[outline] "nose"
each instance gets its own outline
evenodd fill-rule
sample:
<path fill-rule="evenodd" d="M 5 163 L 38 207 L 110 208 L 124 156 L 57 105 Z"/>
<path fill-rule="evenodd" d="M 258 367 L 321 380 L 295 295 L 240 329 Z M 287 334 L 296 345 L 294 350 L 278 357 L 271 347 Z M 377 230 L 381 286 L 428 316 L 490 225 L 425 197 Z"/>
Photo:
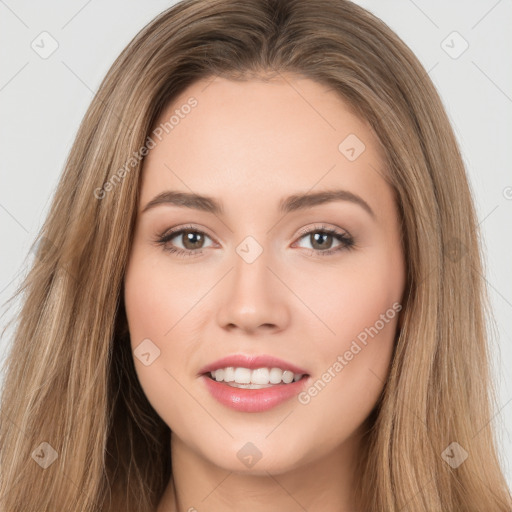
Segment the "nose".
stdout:
<path fill-rule="evenodd" d="M 218 325 L 225 330 L 231 331 L 239 329 L 247 333 L 254 333 L 260 330 L 268 334 L 269 332 L 276 333 L 287 328 L 290 318 L 290 312 L 288 302 L 291 293 L 279 277 L 279 269 L 271 268 L 265 251 L 255 261 L 249 263 L 237 255 L 234 259 L 234 267 L 226 277 L 221 289 L 220 305 L 217 315 Z"/>

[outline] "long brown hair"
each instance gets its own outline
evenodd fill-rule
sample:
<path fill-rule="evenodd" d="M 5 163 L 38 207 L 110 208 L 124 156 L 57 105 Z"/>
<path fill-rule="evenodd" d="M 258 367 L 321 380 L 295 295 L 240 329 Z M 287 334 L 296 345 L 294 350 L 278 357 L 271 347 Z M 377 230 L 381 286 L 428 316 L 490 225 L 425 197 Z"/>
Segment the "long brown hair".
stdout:
<path fill-rule="evenodd" d="M 164 106 L 196 80 L 217 76 L 244 80 L 267 73 L 296 73 L 330 86 L 366 120 L 380 139 L 388 176 L 397 196 L 407 264 L 407 289 L 402 328 L 397 339 L 390 374 L 368 431 L 365 455 L 361 459 L 360 505 L 367 512 L 452 512 L 511 511 L 510 494 L 501 471 L 491 425 L 493 397 L 488 365 L 486 326 L 488 301 L 483 284 L 479 235 L 473 201 L 458 146 L 439 97 L 429 77 L 413 53 L 387 25 L 362 8 L 345 0 L 186 0 L 165 11 L 138 33 L 110 68 L 79 128 L 48 216 L 37 238 L 37 258 L 15 296 L 24 295 L 11 350 L 6 362 L 0 426 L 0 507 L 9 511 L 56 510 L 154 512 L 171 474 L 169 429 L 147 401 L 135 373 L 123 303 L 123 281 L 136 216 L 144 147 Z M 469 455 L 459 466 L 447 462 L 454 453 Z"/>

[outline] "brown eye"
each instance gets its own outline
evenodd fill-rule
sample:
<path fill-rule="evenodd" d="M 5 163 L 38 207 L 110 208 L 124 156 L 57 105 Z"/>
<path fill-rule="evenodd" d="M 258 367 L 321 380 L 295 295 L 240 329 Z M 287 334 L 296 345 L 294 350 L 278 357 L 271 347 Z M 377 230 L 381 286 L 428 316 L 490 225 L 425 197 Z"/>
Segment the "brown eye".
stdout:
<path fill-rule="evenodd" d="M 354 239 L 347 233 L 341 232 L 325 226 L 315 227 L 312 229 L 303 230 L 299 239 L 307 239 L 311 246 L 310 250 L 311 254 L 324 256 L 331 255 L 345 249 L 351 250 L 355 245 Z M 332 247 L 335 240 L 339 242 L 336 246 Z"/>
<path fill-rule="evenodd" d="M 333 240 L 333 235 L 327 233 L 321 232 L 317 232 L 309 234 L 312 247 L 316 249 L 322 250 L 331 248 Z"/>
<path fill-rule="evenodd" d="M 203 234 L 197 231 L 186 230 L 181 232 L 180 233 L 181 239 L 183 243 L 184 248 L 188 250 L 193 250 L 202 248 L 202 244 L 204 243 L 204 238 Z"/>
<path fill-rule="evenodd" d="M 166 234 L 159 236 L 156 241 L 160 245 L 162 245 L 165 251 L 176 254 L 180 256 L 190 256 L 202 254 L 202 249 L 209 247 L 204 245 L 206 239 L 210 239 L 210 237 L 200 230 L 193 227 L 192 225 L 181 229 L 174 229 Z"/>

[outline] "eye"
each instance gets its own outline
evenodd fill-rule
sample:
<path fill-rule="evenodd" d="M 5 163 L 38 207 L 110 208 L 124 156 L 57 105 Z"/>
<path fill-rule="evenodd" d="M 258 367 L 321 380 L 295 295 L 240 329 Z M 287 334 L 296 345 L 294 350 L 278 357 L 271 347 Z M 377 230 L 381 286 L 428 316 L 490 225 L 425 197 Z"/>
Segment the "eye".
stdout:
<path fill-rule="evenodd" d="M 210 238 L 207 234 L 193 226 L 186 226 L 168 231 L 164 234 L 159 236 L 156 241 L 158 244 L 162 245 L 165 251 L 176 254 L 179 256 L 191 256 L 200 255 L 202 252 L 205 237 Z M 183 243 L 184 248 L 177 247 L 169 242 L 175 238 Z"/>
<path fill-rule="evenodd" d="M 336 229 L 322 225 L 300 231 L 301 233 L 300 239 L 307 237 L 307 239 L 311 244 L 310 254 L 325 256 L 333 254 L 346 249 L 351 250 L 356 246 L 353 238 L 348 233 L 336 230 Z M 331 248 L 334 239 L 340 242 L 338 246 Z"/>

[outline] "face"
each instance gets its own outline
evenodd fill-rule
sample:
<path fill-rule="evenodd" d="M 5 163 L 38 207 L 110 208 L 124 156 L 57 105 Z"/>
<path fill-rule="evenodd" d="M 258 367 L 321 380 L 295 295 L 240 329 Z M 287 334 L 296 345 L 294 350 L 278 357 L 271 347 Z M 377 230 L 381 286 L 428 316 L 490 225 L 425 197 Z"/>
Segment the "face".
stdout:
<path fill-rule="evenodd" d="M 384 179 L 383 157 L 375 135 L 335 92 L 309 79 L 286 75 L 286 79 L 238 82 L 218 78 L 193 84 L 170 104 L 159 120 L 168 126 L 155 129 L 143 170 L 138 216 L 125 282 L 125 303 L 136 372 L 148 400 L 172 431 L 172 436 L 202 459 L 227 470 L 281 473 L 338 451 L 355 438 L 377 401 L 386 381 L 398 324 L 405 279 L 400 227 L 393 191 Z M 213 380 L 203 371 L 231 368 L 214 374 L 216 379 L 236 379 L 240 383 Z M 208 196 L 201 200 L 165 192 Z M 246 388 L 248 380 L 262 383 L 259 389 Z M 215 363 L 231 355 L 240 359 Z M 259 459 L 253 470 L 248 458 Z"/>

